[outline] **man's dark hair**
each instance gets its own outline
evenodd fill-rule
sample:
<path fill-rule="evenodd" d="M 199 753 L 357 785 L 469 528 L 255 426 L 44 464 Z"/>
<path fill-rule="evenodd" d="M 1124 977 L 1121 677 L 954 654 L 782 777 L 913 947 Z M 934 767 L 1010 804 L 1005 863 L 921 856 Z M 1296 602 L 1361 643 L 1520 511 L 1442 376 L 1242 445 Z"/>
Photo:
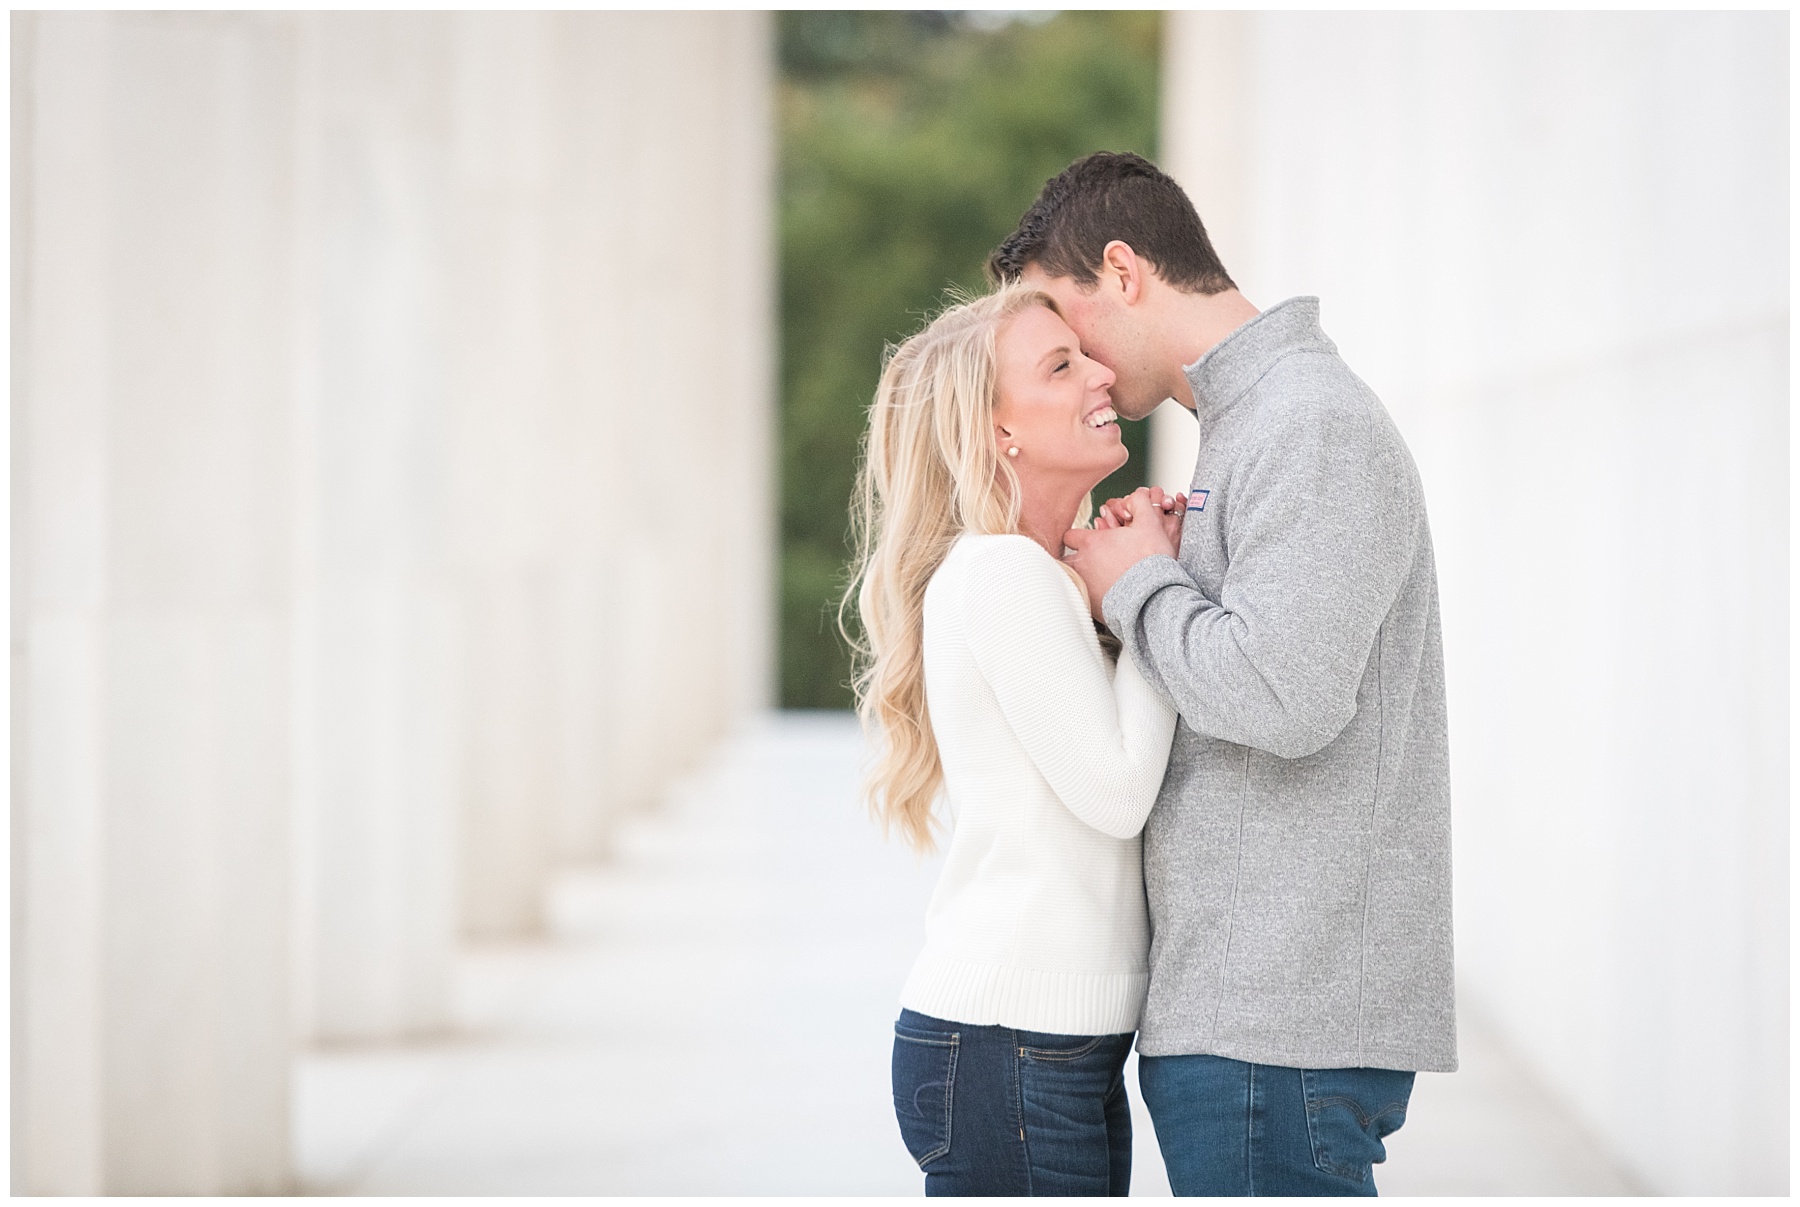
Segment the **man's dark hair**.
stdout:
<path fill-rule="evenodd" d="M 1184 291 L 1211 294 L 1235 287 L 1213 248 L 1193 204 L 1178 184 L 1149 161 L 1132 153 L 1098 152 L 1079 160 L 1048 181 L 1012 233 L 987 257 L 987 273 L 994 283 L 1014 282 L 1031 263 L 1052 277 L 1070 277 L 1086 290 L 1098 281 L 1103 249 L 1112 240 L 1121 240 L 1152 264 L 1163 281 Z"/>

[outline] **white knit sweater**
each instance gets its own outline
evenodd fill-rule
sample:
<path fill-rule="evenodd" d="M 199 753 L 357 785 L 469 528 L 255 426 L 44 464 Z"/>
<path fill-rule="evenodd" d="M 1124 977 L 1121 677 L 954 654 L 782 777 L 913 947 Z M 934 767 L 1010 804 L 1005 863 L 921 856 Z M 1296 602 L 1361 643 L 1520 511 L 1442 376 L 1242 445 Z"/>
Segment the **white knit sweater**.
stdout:
<path fill-rule="evenodd" d="M 902 991 L 902 1006 L 949 1021 L 1076 1035 L 1113 1034 L 1135 1030 L 1147 985 L 1148 932 L 1139 836 L 1163 778 L 1175 721 L 1174 711 L 1147 686 L 1127 656 L 1113 669 L 1100 649 L 1081 590 L 1066 569 L 1026 536 L 961 537 L 928 585 L 924 609 L 924 658 L 929 715 L 940 753 L 953 832 L 927 917 L 927 941 Z"/>

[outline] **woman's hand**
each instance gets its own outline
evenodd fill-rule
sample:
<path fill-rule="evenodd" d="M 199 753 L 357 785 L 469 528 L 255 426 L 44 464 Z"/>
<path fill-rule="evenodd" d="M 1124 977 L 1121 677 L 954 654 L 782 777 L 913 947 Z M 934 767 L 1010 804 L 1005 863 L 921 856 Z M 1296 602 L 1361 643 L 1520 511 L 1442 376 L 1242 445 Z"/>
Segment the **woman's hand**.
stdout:
<path fill-rule="evenodd" d="M 1185 493 L 1168 494 L 1159 487 L 1141 488 L 1126 498 L 1109 500 L 1097 511 L 1093 526 L 1098 531 L 1130 526 L 1139 519 L 1157 518 L 1170 546 L 1169 557 L 1178 555 L 1187 501 Z"/>
<path fill-rule="evenodd" d="M 1126 570 L 1144 558 L 1159 555 L 1173 557 L 1178 553 L 1181 522 L 1185 514 L 1185 496 L 1169 496 L 1156 487 L 1140 488 L 1125 499 L 1109 500 L 1097 517 L 1093 529 L 1074 529 L 1064 535 L 1065 563 L 1074 569 L 1088 589 L 1090 612 L 1103 622 L 1103 596 Z"/>

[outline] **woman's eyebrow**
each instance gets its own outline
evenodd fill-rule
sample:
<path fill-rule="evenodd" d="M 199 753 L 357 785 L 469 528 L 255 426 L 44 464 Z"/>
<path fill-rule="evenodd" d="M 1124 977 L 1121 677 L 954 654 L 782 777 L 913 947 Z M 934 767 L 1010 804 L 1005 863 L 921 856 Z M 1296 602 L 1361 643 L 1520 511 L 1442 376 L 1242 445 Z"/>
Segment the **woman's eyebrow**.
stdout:
<path fill-rule="evenodd" d="M 1072 350 L 1067 346 L 1060 346 L 1047 352 L 1039 359 L 1041 364 L 1057 356 L 1068 356 L 1072 355 Z"/>

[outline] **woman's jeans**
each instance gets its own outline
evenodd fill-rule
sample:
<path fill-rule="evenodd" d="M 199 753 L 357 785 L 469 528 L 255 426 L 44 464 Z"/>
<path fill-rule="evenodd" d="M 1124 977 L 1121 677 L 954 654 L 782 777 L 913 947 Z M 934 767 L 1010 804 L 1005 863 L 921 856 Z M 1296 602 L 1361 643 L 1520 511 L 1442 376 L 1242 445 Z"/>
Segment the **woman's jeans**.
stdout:
<path fill-rule="evenodd" d="M 892 1077 L 896 1112 L 904 1142 L 925 1173 L 927 1196 L 1128 1195 L 1131 1163 L 1131 1122 L 1123 1072 L 1133 1035 L 1075 1036 L 952 1023 L 904 1009 L 896 1025 Z"/>
<path fill-rule="evenodd" d="M 1179 1196 L 1375 1196 L 1372 1165 L 1385 1160 L 1384 1138 L 1403 1125 L 1415 1074 L 1372 1068 L 1302 1069 L 1248 1063 L 1212 1055 L 1139 1057 L 1139 1081 L 1174 1193 Z"/>

